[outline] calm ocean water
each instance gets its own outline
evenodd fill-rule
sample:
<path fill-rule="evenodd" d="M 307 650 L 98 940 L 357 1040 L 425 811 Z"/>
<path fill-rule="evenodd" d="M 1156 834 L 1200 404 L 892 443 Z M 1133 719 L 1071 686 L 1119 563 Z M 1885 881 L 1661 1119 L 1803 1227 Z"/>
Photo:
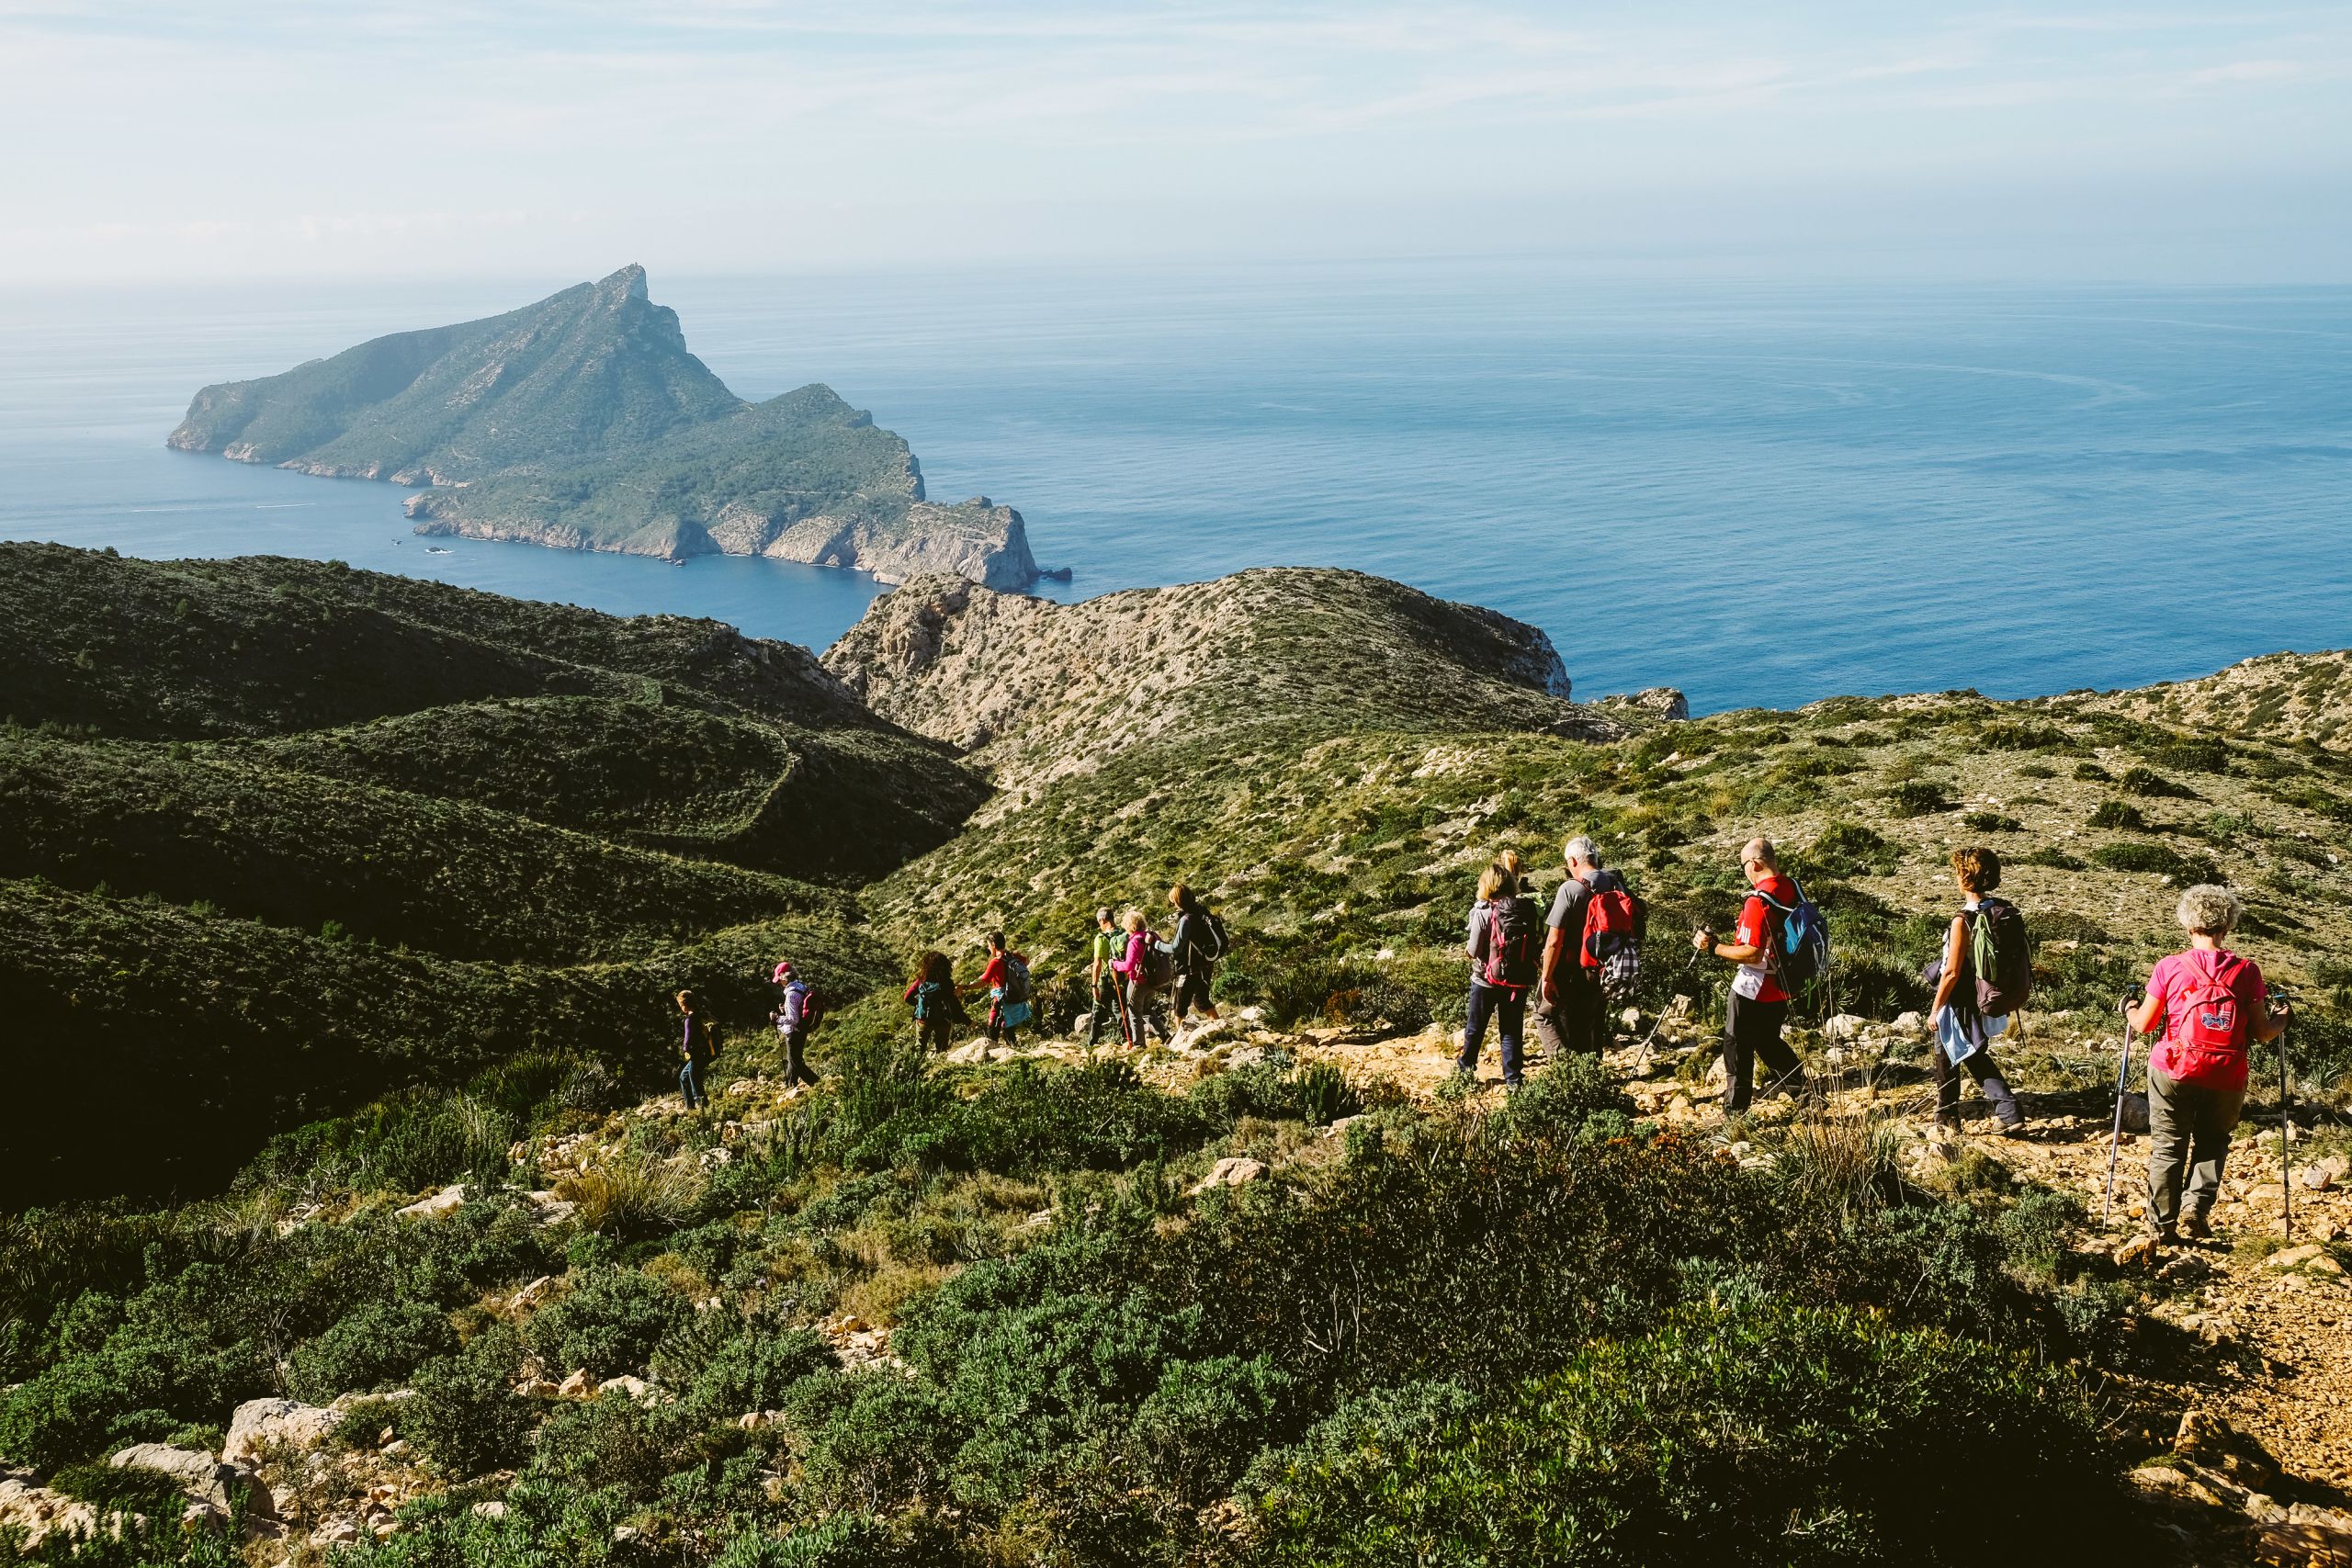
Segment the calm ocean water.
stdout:
<path fill-rule="evenodd" d="M 1521 615 L 1550 632 L 1582 694 L 1676 683 L 1702 709 L 1966 684 L 2002 696 L 2193 676 L 2259 651 L 2352 644 L 2352 573 L 2343 545 L 2352 487 L 2352 291 L 1630 284 L 1502 264 L 762 280 L 652 277 L 653 296 L 681 311 L 690 345 L 747 398 L 823 379 L 911 442 L 938 499 L 985 493 L 1023 510 L 1039 559 L 1077 569 L 1066 597 L 1282 563 L 1349 565 Z M 855 574 L 719 558 L 678 566 L 627 558 L 410 536 L 392 486 L 313 479 L 167 452 L 160 445 L 198 384 L 273 372 L 378 333 L 510 309 L 568 280 L 528 284 L 20 296 L 0 306 L 0 537 L 53 539 L 151 556 L 290 552 L 624 612 L 686 611 L 822 648 L 859 615 L 876 586 Z"/>

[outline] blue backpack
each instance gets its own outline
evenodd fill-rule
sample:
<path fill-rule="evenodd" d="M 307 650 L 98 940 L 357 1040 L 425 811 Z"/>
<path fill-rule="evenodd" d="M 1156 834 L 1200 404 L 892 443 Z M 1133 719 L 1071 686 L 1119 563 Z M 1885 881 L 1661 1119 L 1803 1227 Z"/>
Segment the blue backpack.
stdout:
<path fill-rule="evenodd" d="M 1776 913 L 1774 941 L 1770 950 L 1771 970 L 1784 989 L 1793 992 L 1815 980 L 1829 964 L 1829 937 L 1825 915 L 1793 881 L 1797 890 L 1794 903 L 1784 905 L 1758 890 L 1757 895 Z"/>

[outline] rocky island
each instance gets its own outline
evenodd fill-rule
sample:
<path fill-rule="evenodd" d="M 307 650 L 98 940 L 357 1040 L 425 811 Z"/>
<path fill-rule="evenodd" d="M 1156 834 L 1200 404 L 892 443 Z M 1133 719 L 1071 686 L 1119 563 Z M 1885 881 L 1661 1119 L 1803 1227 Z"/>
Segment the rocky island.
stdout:
<path fill-rule="evenodd" d="M 812 384 L 757 404 L 738 398 L 686 347 L 676 312 L 650 301 L 643 267 L 633 265 L 503 316 L 381 337 L 276 376 L 203 388 L 167 446 L 313 474 L 425 486 L 406 503 L 417 531 L 681 558 L 720 552 L 864 570 L 888 582 L 939 573 L 1001 588 L 1023 588 L 1039 577 L 1019 512 L 979 496 L 950 506 L 928 500 L 920 467 L 906 442 L 822 385 Z"/>

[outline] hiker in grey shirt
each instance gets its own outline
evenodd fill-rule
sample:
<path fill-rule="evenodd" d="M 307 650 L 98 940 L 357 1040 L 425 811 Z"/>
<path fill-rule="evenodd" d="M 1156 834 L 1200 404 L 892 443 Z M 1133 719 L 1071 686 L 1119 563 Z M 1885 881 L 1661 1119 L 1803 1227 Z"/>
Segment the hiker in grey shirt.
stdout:
<path fill-rule="evenodd" d="M 1567 878 L 1558 889 L 1546 919 L 1548 930 L 1542 963 L 1542 980 L 1533 1014 L 1536 1032 L 1548 1056 L 1555 1059 L 1571 1053 L 1600 1055 L 1606 1043 L 1603 997 L 1597 971 L 1582 965 L 1581 954 L 1586 909 L 1601 866 L 1593 840 L 1579 834 L 1563 847 Z"/>

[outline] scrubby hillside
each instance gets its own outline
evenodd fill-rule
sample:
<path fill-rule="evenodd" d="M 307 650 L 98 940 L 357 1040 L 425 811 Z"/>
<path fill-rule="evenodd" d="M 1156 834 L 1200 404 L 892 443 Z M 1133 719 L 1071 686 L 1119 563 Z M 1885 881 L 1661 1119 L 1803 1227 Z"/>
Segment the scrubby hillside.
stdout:
<path fill-rule="evenodd" d="M 1571 683 L 1557 653 L 1542 631 L 1480 607 L 1452 604 L 1360 572 L 1265 568 L 1204 583 L 1118 592 L 1069 606 L 937 580 L 910 584 L 881 599 L 825 656 L 826 666 L 881 715 L 958 747 L 1009 791 L 1024 792 L 1149 744 L 1216 739 L 1266 725 L 1300 736 L 1361 729 L 1542 730 L 1610 739 L 1626 726 L 1567 702 Z"/>
<path fill-rule="evenodd" d="M 15 1195 L 182 1187 L 217 1199 L 51 1206 L 0 1224 L 0 1527 L 39 1524 L 51 1561 L 114 1511 L 144 1514 L 80 1559 L 219 1564 L 236 1548 L 224 1519 L 172 1524 L 184 1477 L 250 1493 L 248 1555 L 401 1568 L 530 1562 L 851 1565 L 1769 1562 L 2323 1562 L 2352 1547 L 2351 1297 L 2352 1145 L 2352 762 L 2315 736 L 2230 719 L 2230 671 L 2189 706 L 2086 694 L 2017 705 L 1943 694 L 1673 720 L 1667 697 L 1606 718 L 1575 705 L 1540 634 L 1349 573 L 1277 572 L 1065 608 L 933 584 L 886 598 L 824 680 L 741 640 L 424 592 L 433 618 L 321 567 L 286 576 L 407 626 L 652 687 L 494 689 L 311 728 L 251 671 L 177 702 L 190 741 L 16 736 L 1 797 L 49 880 L 0 881 L 0 989 L 28 1041 L 19 1082 L 103 1087 L 107 1114 L 34 1117 L 0 1177 Z M 2161 1256 L 2132 1246 L 2134 1143 L 2111 1226 L 2098 1224 L 2116 999 L 2168 947 L 2180 883 L 2218 876 L 2247 896 L 2240 949 L 2303 991 L 2288 1053 L 2300 1114 L 2289 1144 L 2266 1053 L 2210 1246 Z M 1521 1094 L 1446 1077 L 1464 997 L 1459 932 L 1478 869 L 1513 849 L 1549 887 L 1562 837 L 1589 830 L 1653 906 L 1640 1005 L 1602 1063 L 1542 1062 Z M 1937 1132 L 1917 976 L 1952 906 L 1944 857 L 1962 840 L 1998 848 L 2037 939 L 2035 1007 L 2001 1049 L 2031 1117 L 2020 1144 Z M 1688 963 L 1687 929 L 1736 908 L 1739 842 L 1768 832 L 1832 916 L 1836 964 L 1791 1032 L 1819 1092 L 1724 1116 L 1713 1095 L 1724 974 Z M 1238 937 L 1216 984 L 1225 1018 L 1176 1049 L 1091 1054 L 1073 1037 L 1093 905 L 1163 906 L 1176 878 L 1206 889 Z M 981 818 L 847 897 L 657 852 L 679 846 L 787 872 L 795 843 L 849 835 L 895 764 L 981 788 L 933 741 L 807 708 L 857 692 L 1013 784 Z M 1033 958 L 1043 1018 L 1018 1052 L 964 1031 L 944 1061 L 914 1048 L 898 987 L 915 951 L 944 944 L 969 984 L 978 931 L 999 923 Z M 661 1092 L 669 989 L 705 989 L 733 1036 L 712 1113 Z M 830 992 L 813 1088 L 785 1083 L 754 977 L 787 951 Z M 379 897 L 375 944 L 300 928 L 343 888 Z M 268 565 L 219 569 L 259 606 Z M 548 931 L 609 960 L 548 962 Z"/>
<path fill-rule="evenodd" d="M 2307 654 L 2281 653 L 2251 659 L 2208 677 L 2095 696 L 2052 699 L 2054 705 L 2117 712 L 2217 736 L 2251 736 L 2276 740 L 2306 740 L 2340 747 L 2352 721 L 2352 652 L 2335 651 Z"/>

